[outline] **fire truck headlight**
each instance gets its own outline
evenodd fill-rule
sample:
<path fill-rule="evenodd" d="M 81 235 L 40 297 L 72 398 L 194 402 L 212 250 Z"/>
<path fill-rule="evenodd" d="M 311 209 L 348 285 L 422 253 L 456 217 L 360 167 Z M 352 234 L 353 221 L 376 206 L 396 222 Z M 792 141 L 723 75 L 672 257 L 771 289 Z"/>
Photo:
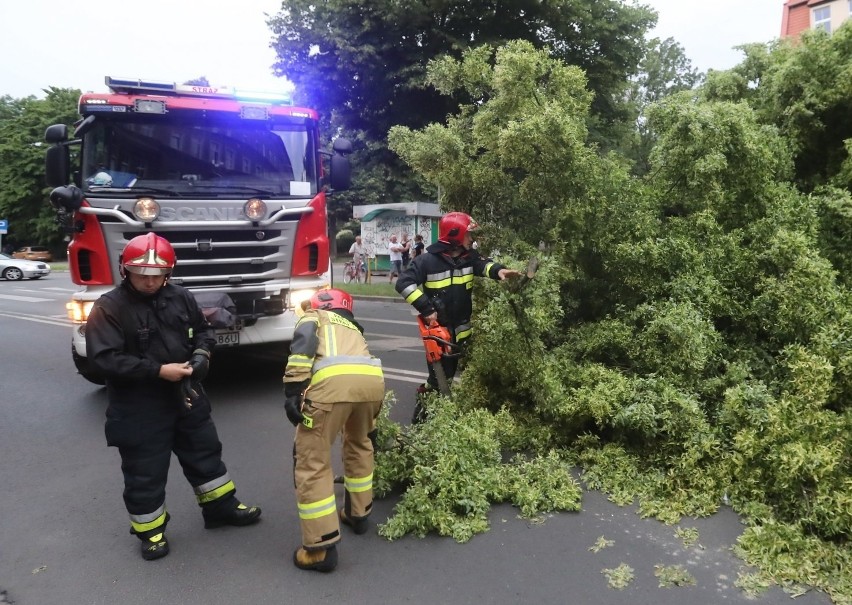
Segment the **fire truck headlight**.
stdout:
<path fill-rule="evenodd" d="M 66 304 L 68 318 L 75 323 L 82 323 L 86 322 L 93 306 L 94 301 L 86 301 L 72 300 Z"/>
<path fill-rule="evenodd" d="M 316 291 L 312 289 L 306 289 L 302 290 L 294 290 L 289 293 L 289 307 L 292 309 L 300 309 L 303 302 L 308 301 Z"/>
<path fill-rule="evenodd" d="M 142 197 L 137 200 L 134 206 L 133 212 L 137 219 L 146 223 L 150 223 L 157 219 L 160 213 L 160 206 L 155 199 L 148 197 Z"/>
<path fill-rule="evenodd" d="M 253 198 L 248 200 L 244 206 L 244 211 L 245 215 L 249 220 L 258 221 L 266 217 L 267 213 L 267 206 L 264 201 L 258 198 Z"/>

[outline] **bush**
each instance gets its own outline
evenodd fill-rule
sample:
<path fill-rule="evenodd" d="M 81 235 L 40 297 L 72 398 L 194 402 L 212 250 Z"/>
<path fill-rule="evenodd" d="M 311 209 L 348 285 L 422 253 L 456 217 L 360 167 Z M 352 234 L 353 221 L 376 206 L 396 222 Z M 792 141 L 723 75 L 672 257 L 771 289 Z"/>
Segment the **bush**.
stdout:
<path fill-rule="evenodd" d="M 355 235 L 351 230 L 343 229 L 336 234 L 336 246 L 335 250 L 337 255 L 346 255 L 348 252 L 355 239 Z"/>

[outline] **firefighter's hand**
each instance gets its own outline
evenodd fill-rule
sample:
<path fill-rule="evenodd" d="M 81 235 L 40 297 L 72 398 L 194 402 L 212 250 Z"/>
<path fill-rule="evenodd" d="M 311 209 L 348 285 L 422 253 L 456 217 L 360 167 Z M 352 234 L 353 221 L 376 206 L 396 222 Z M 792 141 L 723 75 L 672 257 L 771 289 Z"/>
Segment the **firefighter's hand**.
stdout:
<path fill-rule="evenodd" d="M 301 395 L 292 395 L 285 397 L 285 409 L 288 420 L 295 426 L 299 425 L 305 419 L 300 410 L 301 406 Z"/>
<path fill-rule="evenodd" d="M 192 377 L 194 382 L 201 382 L 206 378 L 209 368 L 209 354 L 206 350 L 200 349 L 196 349 L 193 354 L 189 362 L 189 366 L 192 370 Z"/>
<path fill-rule="evenodd" d="M 523 273 L 519 271 L 505 268 L 499 270 L 498 274 L 499 280 L 504 280 L 510 277 L 519 277 L 523 276 Z"/>
<path fill-rule="evenodd" d="M 423 315 L 423 319 L 428 328 L 438 324 L 438 314 L 436 311 L 427 315 Z"/>
<path fill-rule="evenodd" d="M 177 382 L 183 379 L 183 377 L 192 375 L 192 370 L 188 363 L 170 363 L 161 365 L 159 371 L 159 377 L 170 382 Z"/>

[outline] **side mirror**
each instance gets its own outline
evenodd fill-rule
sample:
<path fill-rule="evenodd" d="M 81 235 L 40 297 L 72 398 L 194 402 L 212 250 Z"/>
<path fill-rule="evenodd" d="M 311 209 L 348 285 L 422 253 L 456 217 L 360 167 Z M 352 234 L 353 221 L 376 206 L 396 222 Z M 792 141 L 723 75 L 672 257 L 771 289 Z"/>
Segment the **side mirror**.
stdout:
<path fill-rule="evenodd" d="M 349 159 L 341 155 L 335 154 L 330 158 L 330 185 L 333 190 L 345 190 L 349 188 L 351 184 L 351 168 Z"/>
<path fill-rule="evenodd" d="M 71 212 L 75 211 L 82 206 L 83 196 L 82 191 L 78 188 L 73 186 L 69 187 L 62 186 L 56 188 L 50 193 L 49 200 L 54 209 L 59 210 L 63 210 Z"/>
<path fill-rule="evenodd" d="M 45 172 L 47 185 L 51 187 L 58 187 L 68 184 L 70 167 L 69 148 L 63 145 L 57 145 L 47 149 L 45 160 Z"/>
<path fill-rule="evenodd" d="M 61 143 L 67 141 L 68 137 L 68 129 L 66 125 L 62 124 L 56 124 L 48 127 L 45 132 L 45 138 L 46 142 L 53 144 Z"/>
<path fill-rule="evenodd" d="M 333 145 L 333 150 L 336 152 L 344 155 L 352 152 L 352 142 L 348 139 L 339 137 L 334 140 Z"/>
<path fill-rule="evenodd" d="M 351 184 L 351 167 L 349 159 L 344 155 L 352 152 L 352 144 L 349 139 L 341 138 L 336 138 L 333 143 L 333 148 L 334 152 L 330 159 L 330 185 L 332 190 L 345 190 L 349 188 Z"/>

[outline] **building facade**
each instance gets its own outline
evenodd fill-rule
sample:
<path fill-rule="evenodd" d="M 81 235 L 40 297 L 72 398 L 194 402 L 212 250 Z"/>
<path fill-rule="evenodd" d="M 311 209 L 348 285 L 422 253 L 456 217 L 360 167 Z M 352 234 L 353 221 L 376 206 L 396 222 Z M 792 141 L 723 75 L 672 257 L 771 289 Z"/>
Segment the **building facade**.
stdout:
<path fill-rule="evenodd" d="M 836 31 L 844 22 L 852 17 L 852 0 L 786 0 L 783 9 L 781 37 L 797 37 L 804 31 L 808 29 L 822 29 L 829 33 Z"/>

